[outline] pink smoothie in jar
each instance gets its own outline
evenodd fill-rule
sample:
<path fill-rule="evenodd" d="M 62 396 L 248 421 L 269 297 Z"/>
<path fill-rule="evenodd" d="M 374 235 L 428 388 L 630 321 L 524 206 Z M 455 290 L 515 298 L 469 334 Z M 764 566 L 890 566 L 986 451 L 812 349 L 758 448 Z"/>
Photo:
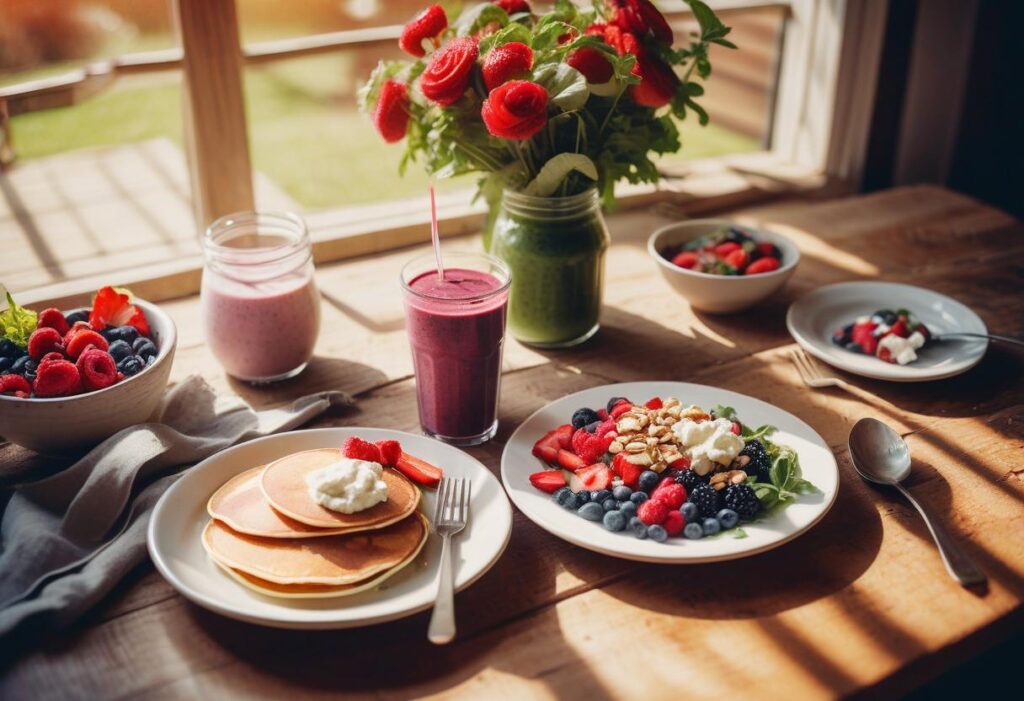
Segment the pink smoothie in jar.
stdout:
<path fill-rule="evenodd" d="M 294 215 L 266 213 L 241 213 L 222 218 L 210 226 L 204 241 L 206 258 L 201 289 L 201 312 L 206 341 L 214 355 L 230 375 L 249 382 L 270 382 L 295 376 L 302 371 L 312 356 L 320 326 L 320 300 L 314 277 L 310 243 L 303 221 Z"/>
<path fill-rule="evenodd" d="M 507 268 L 491 256 L 472 254 L 446 254 L 444 279 L 439 279 L 436 269 L 429 269 L 433 254 L 410 263 L 403 275 L 407 328 L 412 352 L 421 425 L 428 434 L 454 444 L 469 445 L 485 442 L 495 435 L 509 283 Z"/>

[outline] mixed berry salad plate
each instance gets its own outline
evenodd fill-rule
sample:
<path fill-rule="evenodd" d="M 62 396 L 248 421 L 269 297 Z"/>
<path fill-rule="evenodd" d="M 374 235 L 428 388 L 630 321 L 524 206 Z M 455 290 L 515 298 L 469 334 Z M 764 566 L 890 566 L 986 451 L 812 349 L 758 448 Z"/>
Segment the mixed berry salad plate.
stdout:
<path fill-rule="evenodd" d="M 988 347 L 987 339 L 933 340 L 939 335 L 961 333 L 987 334 L 987 327 L 974 311 L 956 300 L 928 289 L 903 284 L 880 282 L 849 282 L 821 287 L 806 295 L 793 304 L 787 312 L 787 326 L 794 339 L 807 352 L 826 363 L 851 373 L 875 379 L 905 382 L 926 381 L 946 378 L 965 372 L 981 361 Z"/>
<path fill-rule="evenodd" d="M 531 416 L 513 433 L 502 455 L 501 477 L 510 498 L 527 517 L 551 533 L 587 549 L 631 560 L 674 563 L 697 563 L 734 559 L 775 548 L 808 530 L 827 513 L 837 493 L 838 473 L 835 459 L 824 440 L 805 422 L 763 401 L 718 388 L 678 382 L 637 382 L 596 387 L 556 400 Z"/>

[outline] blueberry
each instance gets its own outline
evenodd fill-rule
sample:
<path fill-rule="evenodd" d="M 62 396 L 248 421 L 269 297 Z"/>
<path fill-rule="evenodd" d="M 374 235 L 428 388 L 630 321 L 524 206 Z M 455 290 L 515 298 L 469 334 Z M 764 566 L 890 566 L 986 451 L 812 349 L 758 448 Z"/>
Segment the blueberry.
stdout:
<path fill-rule="evenodd" d="M 630 401 L 624 397 L 611 397 L 608 402 L 606 406 L 606 410 L 610 413 L 616 404 L 621 401 Z"/>
<path fill-rule="evenodd" d="M 624 485 L 619 485 L 612 490 L 612 494 L 617 500 L 622 501 L 629 500 L 633 492 L 630 488 Z"/>
<path fill-rule="evenodd" d="M 614 510 L 618 510 L 620 502 L 610 497 L 601 504 L 604 511 L 609 512 Z"/>
<path fill-rule="evenodd" d="M 864 351 L 860 344 L 851 341 L 843 347 L 847 350 L 856 353 L 864 353 Z"/>
<path fill-rule="evenodd" d="M 155 344 L 150 339 L 143 337 L 139 337 L 132 342 L 132 350 L 139 356 L 144 359 L 146 359 L 151 356 L 156 356 L 158 351 Z"/>
<path fill-rule="evenodd" d="M 589 408 L 581 408 L 574 412 L 571 419 L 571 423 L 574 429 L 582 428 L 594 422 L 600 422 L 600 418 L 596 412 Z"/>
<path fill-rule="evenodd" d="M 0 339 L 0 357 L 13 359 L 20 354 L 19 348 L 9 339 Z"/>
<path fill-rule="evenodd" d="M 629 527 L 633 532 L 634 536 L 639 539 L 646 539 L 648 536 L 648 529 L 646 524 L 642 520 L 637 517 L 632 517 L 629 521 Z"/>
<path fill-rule="evenodd" d="M 10 372 L 14 374 L 19 374 L 23 375 L 30 360 L 29 355 L 24 355 L 14 359 L 10 368 Z"/>
<path fill-rule="evenodd" d="M 697 505 L 691 502 L 685 502 L 679 509 L 688 523 L 694 522 L 699 516 L 699 509 Z"/>
<path fill-rule="evenodd" d="M 631 501 L 620 502 L 619 511 L 628 519 L 636 516 L 637 510 L 637 506 Z"/>
<path fill-rule="evenodd" d="M 629 500 L 638 506 L 649 498 L 649 495 L 642 491 L 633 492 Z"/>
<path fill-rule="evenodd" d="M 131 346 L 125 341 L 119 339 L 109 343 L 108 352 L 114 359 L 116 363 L 133 354 Z"/>
<path fill-rule="evenodd" d="M 116 340 L 122 340 L 117 327 L 107 327 L 98 331 L 99 334 L 110 343 L 114 342 Z"/>
<path fill-rule="evenodd" d="M 137 356 L 133 355 L 129 355 L 120 362 L 116 364 L 118 370 L 128 377 L 135 375 L 142 371 L 144 368 L 144 362 Z"/>
<path fill-rule="evenodd" d="M 600 505 L 593 502 L 587 502 L 578 508 L 577 513 L 578 515 L 587 520 L 594 521 L 601 521 L 605 513 L 604 509 Z"/>
<path fill-rule="evenodd" d="M 731 509 L 722 509 L 717 514 L 717 519 L 720 523 L 722 528 L 726 530 L 733 528 L 737 525 L 739 518 L 738 513 Z"/>
<path fill-rule="evenodd" d="M 7 373 L 14 361 L 9 357 L 5 356 L 0 356 L 0 374 L 3 374 Z"/>
<path fill-rule="evenodd" d="M 721 531 L 721 524 L 717 519 L 713 517 L 705 518 L 701 525 L 704 535 L 713 535 Z"/>
<path fill-rule="evenodd" d="M 582 490 L 576 494 L 579 505 L 592 501 L 590 492 L 586 490 Z"/>
<path fill-rule="evenodd" d="M 135 326 L 127 325 L 117 327 L 118 337 L 133 345 L 133 349 L 135 346 L 135 341 L 140 338 L 144 338 Z"/>
<path fill-rule="evenodd" d="M 844 347 L 851 342 L 851 336 L 853 327 L 853 323 L 835 331 L 832 336 L 832 341 L 836 346 Z"/>
<path fill-rule="evenodd" d="M 701 539 L 704 535 L 704 531 L 700 524 L 691 522 L 686 525 L 683 532 L 684 536 L 689 539 Z"/>
<path fill-rule="evenodd" d="M 650 493 L 657 486 L 660 481 L 660 476 L 656 472 L 649 470 L 644 470 L 639 477 L 639 486 L 641 490 Z"/>
<path fill-rule="evenodd" d="M 606 488 L 601 490 L 593 491 L 590 494 L 590 500 L 598 503 L 602 503 L 608 498 L 612 497 L 612 492 Z"/>
<path fill-rule="evenodd" d="M 30 359 L 25 363 L 23 375 L 30 383 L 34 381 L 36 377 L 37 366 L 37 362 Z"/>
<path fill-rule="evenodd" d="M 615 532 L 621 531 L 625 529 L 627 520 L 625 516 L 619 511 L 609 511 L 603 515 L 603 525 L 607 530 Z"/>
<path fill-rule="evenodd" d="M 77 322 L 88 322 L 90 311 L 89 309 L 82 308 L 73 310 L 66 314 L 65 313 L 65 318 L 69 326 Z"/>
<path fill-rule="evenodd" d="M 648 537 L 657 542 L 664 542 L 668 536 L 667 532 L 664 527 L 658 524 L 652 524 L 647 528 Z"/>

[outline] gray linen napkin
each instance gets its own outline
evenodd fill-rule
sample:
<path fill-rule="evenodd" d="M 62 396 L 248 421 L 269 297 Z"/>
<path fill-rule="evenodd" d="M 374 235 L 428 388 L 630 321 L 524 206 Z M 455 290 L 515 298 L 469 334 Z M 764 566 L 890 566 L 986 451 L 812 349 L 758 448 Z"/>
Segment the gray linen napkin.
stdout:
<path fill-rule="evenodd" d="M 146 557 L 146 530 L 154 503 L 187 467 L 234 444 L 301 426 L 333 405 L 352 405 L 352 398 L 341 392 L 323 392 L 302 397 L 287 407 L 256 412 L 237 397 L 217 397 L 211 387 L 198 376 L 192 376 L 168 390 L 152 422 L 130 427 L 109 438 L 69 468 L 49 478 L 20 487 L 9 500 L 0 520 L 0 642 L 17 629 L 45 626 L 66 627 L 107 594 L 129 571 Z"/>

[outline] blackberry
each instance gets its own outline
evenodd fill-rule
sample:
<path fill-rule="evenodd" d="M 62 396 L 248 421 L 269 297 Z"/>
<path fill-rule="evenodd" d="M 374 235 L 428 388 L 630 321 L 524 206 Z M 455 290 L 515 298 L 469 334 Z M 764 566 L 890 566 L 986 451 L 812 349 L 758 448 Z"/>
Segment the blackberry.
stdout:
<path fill-rule="evenodd" d="M 701 518 L 706 518 L 715 516 L 721 507 L 718 493 L 714 488 L 707 484 L 701 483 L 694 488 L 688 495 L 688 501 L 696 505 Z"/>
<path fill-rule="evenodd" d="M 755 476 L 759 482 L 766 483 L 770 482 L 769 472 L 771 464 L 771 460 L 766 449 L 761 441 L 756 439 L 747 443 L 738 455 L 750 458 L 743 468 L 746 473 L 751 476 Z"/>
<path fill-rule="evenodd" d="M 571 423 L 574 429 L 579 429 L 595 422 L 600 422 L 600 418 L 596 412 L 588 408 L 582 408 L 575 411 L 571 419 Z M 133 345 L 133 349 L 141 355 L 140 350 Z"/>
<path fill-rule="evenodd" d="M 726 507 L 734 511 L 741 516 L 749 518 L 754 516 L 761 509 L 761 505 L 753 489 L 748 484 L 738 484 L 729 486 L 725 491 L 724 502 Z"/>
<path fill-rule="evenodd" d="M 679 484 L 683 485 L 686 489 L 688 494 L 694 490 L 698 485 L 703 483 L 702 478 L 690 469 L 679 470 L 674 476 L 674 481 Z"/>

